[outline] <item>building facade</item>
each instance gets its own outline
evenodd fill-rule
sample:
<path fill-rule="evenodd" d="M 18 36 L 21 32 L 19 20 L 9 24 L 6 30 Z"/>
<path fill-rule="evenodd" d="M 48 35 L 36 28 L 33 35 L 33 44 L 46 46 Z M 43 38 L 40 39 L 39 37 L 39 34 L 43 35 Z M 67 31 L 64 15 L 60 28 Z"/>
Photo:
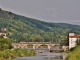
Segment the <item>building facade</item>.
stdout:
<path fill-rule="evenodd" d="M 77 45 L 76 41 L 78 40 L 78 35 L 77 35 L 73 33 L 69 33 L 69 49 L 70 49 L 76 46 Z"/>

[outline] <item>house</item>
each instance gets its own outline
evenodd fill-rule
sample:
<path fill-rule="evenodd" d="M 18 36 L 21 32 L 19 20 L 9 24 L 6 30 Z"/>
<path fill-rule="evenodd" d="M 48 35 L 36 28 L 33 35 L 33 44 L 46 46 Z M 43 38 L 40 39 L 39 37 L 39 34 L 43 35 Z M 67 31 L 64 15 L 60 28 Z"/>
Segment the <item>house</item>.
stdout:
<path fill-rule="evenodd" d="M 6 34 L 7 33 L 4 33 L 0 32 L 0 36 L 3 36 L 3 38 L 8 38 Z"/>
<path fill-rule="evenodd" d="M 70 49 L 76 46 L 76 41 L 77 41 L 79 36 L 74 33 L 69 33 L 69 49 Z"/>

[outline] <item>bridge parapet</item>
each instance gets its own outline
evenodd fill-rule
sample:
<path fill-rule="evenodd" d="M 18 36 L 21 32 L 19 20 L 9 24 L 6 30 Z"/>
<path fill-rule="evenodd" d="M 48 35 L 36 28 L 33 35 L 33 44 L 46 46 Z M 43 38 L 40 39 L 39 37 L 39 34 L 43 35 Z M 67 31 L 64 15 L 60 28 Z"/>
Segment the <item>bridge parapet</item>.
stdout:
<path fill-rule="evenodd" d="M 54 42 L 20 42 L 20 44 L 58 44 L 60 43 Z"/>

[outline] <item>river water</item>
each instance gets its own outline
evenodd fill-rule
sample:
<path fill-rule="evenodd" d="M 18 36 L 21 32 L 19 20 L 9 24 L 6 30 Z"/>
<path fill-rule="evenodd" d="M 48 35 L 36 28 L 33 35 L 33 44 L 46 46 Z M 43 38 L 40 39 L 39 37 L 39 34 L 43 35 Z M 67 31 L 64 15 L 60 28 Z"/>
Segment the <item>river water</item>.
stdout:
<path fill-rule="evenodd" d="M 15 60 L 64 60 L 64 59 L 66 55 L 66 53 L 52 53 L 48 52 L 45 52 L 41 53 L 37 53 L 37 55 L 36 56 L 28 57 L 22 57 L 14 59 Z"/>

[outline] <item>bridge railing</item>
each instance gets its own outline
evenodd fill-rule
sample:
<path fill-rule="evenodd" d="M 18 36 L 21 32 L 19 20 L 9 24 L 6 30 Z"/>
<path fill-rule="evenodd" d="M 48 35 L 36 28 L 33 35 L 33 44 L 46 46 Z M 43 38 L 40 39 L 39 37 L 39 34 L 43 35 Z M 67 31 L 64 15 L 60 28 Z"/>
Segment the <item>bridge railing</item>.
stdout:
<path fill-rule="evenodd" d="M 57 42 L 20 42 L 20 44 L 30 44 L 28 43 L 33 44 L 60 44 Z"/>

